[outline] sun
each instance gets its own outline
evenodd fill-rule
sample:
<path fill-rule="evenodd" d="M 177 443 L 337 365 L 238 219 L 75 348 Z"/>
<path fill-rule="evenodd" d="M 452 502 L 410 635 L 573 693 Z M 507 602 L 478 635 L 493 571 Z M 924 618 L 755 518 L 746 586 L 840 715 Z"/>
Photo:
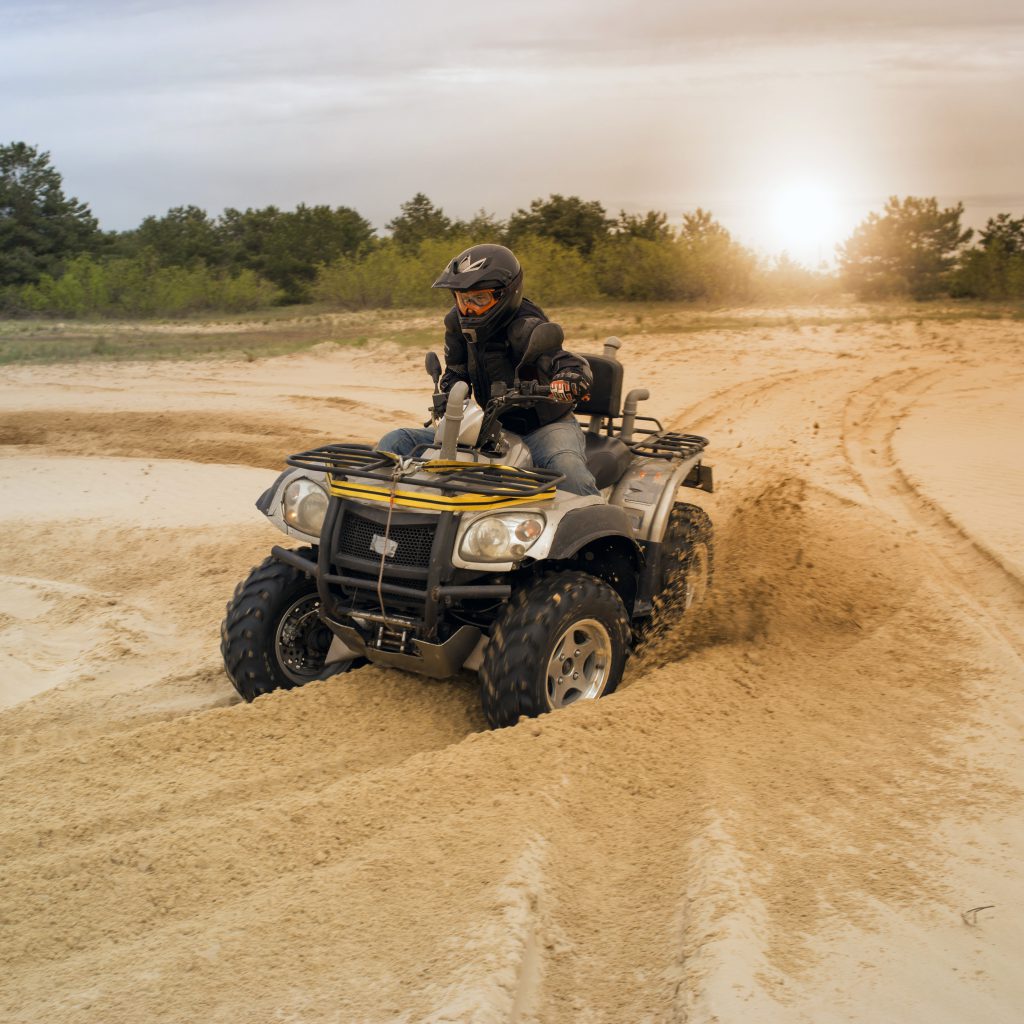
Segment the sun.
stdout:
<path fill-rule="evenodd" d="M 829 260 L 842 232 L 840 203 L 836 191 L 823 183 L 814 181 L 804 181 L 787 184 L 771 194 L 768 211 L 771 248 L 778 253 L 786 251 L 792 258 L 815 267 L 823 260 Z"/>

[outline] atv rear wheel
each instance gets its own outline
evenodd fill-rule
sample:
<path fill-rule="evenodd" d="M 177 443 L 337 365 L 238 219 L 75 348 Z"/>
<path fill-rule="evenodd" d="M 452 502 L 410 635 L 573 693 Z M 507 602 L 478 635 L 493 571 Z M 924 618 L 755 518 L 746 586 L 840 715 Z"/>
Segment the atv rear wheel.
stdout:
<path fill-rule="evenodd" d="M 660 584 L 656 595 L 662 607 L 677 608 L 684 613 L 704 601 L 713 581 L 713 527 L 709 515 L 697 505 L 678 503 L 673 506 L 663 540 Z"/>
<path fill-rule="evenodd" d="M 596 699 L 613 692 L 620 681 L 628 651 L 629 619 L 620 597 L 607 583 L 580 571 L 548 576 L 516 593 L 496 625 L 480 669 L 482 706 L 490 726 L 497 728 L 516 724 L 520 716 L 534 717 L 581 700 Z"/>
<path fill-rule="evenodd" d="M 324 670 L 333 634 L 319 618 L 320 601 L 314 580 L 300 571 L 269 557 L 237 586 L 221 628 L 221 650 L 228 676 L 240 696 L 247 701 L 277 689 L 291 689 L 319 678 Z M 295 553 L 312 560 L 316 558 L 314 549 L 305 547 Z"/>

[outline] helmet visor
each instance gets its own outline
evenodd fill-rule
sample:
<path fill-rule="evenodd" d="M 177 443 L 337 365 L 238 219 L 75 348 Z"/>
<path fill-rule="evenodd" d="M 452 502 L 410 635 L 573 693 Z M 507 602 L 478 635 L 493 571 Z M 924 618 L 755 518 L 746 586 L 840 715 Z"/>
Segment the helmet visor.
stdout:
<path fill-rule="evenodd" d="M 479 289 L 453 292 L 459 313 L 464 316 L 482 316 L 495 306 L 501 298 L 502 289 Z"/>

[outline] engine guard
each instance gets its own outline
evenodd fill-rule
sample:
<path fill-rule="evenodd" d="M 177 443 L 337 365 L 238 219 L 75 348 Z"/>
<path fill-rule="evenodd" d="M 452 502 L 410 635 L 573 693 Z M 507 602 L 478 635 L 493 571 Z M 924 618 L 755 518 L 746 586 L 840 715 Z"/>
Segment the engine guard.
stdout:
<path fill-rule="evenodd" d="M 481 631 L 474 626 L 463 625 L 447 640 L 440 644 L 434 644 L 414 638 L 409 641 L 417 653 L 411 654 L 380 650 L 367 645 L 359 631 L 353 627 L 332 621 L 326 623 L 348 648 L 373 663 L 439 679 L 448 678 L 456 674 L 476 647 L 481 637 Z"/>

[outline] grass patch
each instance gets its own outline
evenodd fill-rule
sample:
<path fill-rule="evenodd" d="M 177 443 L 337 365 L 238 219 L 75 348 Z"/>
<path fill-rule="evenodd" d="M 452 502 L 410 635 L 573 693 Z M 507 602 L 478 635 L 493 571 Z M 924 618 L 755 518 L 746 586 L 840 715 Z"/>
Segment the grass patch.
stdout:
<path fill-rule="evenodd" d="M 7 323 L 0 327 L 0 364 L 99 361 L 187 360 L 213 358 L 238 358 L 250 361 L 302 350 L 325 342 L 361 348 L 374 340 L 367 331 L 357 329 L 339 330 L 329 323 L 302 323 L 283 321 L 277 324 L 254 322 L 242 329 L 207 325 L 201 330 L 160 329 L 159 325 L 143 323 L 111 325 L 65 324 L 55 325 L 15 324 Z"/>
<path fill-rule="evenodd" d="M 355 347 L 389 342 L 416 349 L 443 349 L 443 317 L 434 309 L 341 312 L 316 306 L 258 311 L 218 320 L 196 318 L 176 321 L 104 321 L 0 320 L 0 364 L 213 359 L 231 358 L 253 360 L 299 351 L 324 343 Z M 1024 305 L 968 302 L 949 303 L 859 304 L 788 307 L 753 307 L 720 309 L 676 303 L 637 304 L 601 302 L 581 306 L 548 308 L 549 316 L 566 326 L 568 345 L 598 342 L 610 335 L 631 336 L 729 331 L 739 333 L 809 327 L 846 327 L 866 324 L 939 323 L 983 319 L 1024 319 Z"/>

